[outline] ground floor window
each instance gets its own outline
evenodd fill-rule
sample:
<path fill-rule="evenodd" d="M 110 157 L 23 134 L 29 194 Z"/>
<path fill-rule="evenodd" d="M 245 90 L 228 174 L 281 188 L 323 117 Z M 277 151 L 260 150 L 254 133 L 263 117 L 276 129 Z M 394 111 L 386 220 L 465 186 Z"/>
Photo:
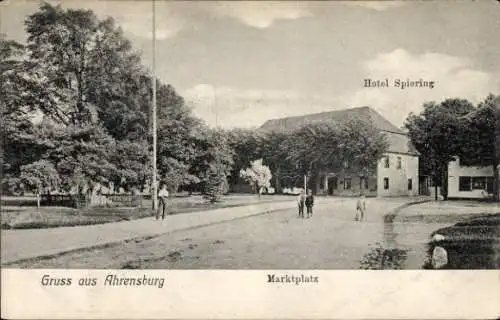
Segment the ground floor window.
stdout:
<path fill-rule="evenodd" d="M 360 189 L 366 189 L 370 188 L 368 186 L 368 178 L 364 177 L 360 177 Z"/>
<path fill-rule="evenodd" d="M 412 179 L 410 179 L 412 178 L 408 179 L 408 190 L 411 191 L 412 189 Z"/>
<path fill-rule="evenodd" d="M 463 176 L 459 177 L 459 191 L 485 190 L 486 190 L 490 193 L 494 192 L 493 191 L 493 177 L 474 177 Z"/>
<path fill-rule="evenodd" d="M 470 191 L 472 190 L 471 177 L 459 177 L 459 191 Z"/>
<path fill-rule="evenodd" d="M 486 188 L 486 177 L 472 177 L 472 189 L 475 190 L 485 190 Z"/>
<path fill-rule="evenodd" d="M 346 190 L 350 190 L 351 188 L 351 178 L 345 178 L 344 181 L 344 189 Z"/>
<path fill-rule="evenodd" d="M 386 177 L 384 179 L 384 189 L 387 190 L 389 189 L 389 179 L 390 178 Z"/>

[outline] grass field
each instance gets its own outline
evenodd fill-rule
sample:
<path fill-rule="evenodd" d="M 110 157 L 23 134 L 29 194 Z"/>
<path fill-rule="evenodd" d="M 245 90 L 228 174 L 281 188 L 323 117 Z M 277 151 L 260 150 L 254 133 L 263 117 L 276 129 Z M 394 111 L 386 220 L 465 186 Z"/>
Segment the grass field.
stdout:
<path fill-rule="evenodd" d="M 133 208 L 125 207 L 95 207 L 87 209 L 79 209 L 60 207 L 41 207 L 39 211 L 35 206 L 2 206 L 1 211 L 1 229 L 26 229 L 49 228 L 68 226 L 90 225 L 136 219 L 153 216 L 151 200 L 144 200 L 142 206 Z M 168 214 L 176 214 L 238 206 L 261 202 L 282 200 L 286 200 L 290 197 L 264 196 L 259 200 L 256 196 L 250 195 L 230 195 L 223 198 L 223 201 L 213 204 L 208 203 L 199 195 L 187 197 L 175 197 L 170 199 L 167 206 L 167 210 Z"/>

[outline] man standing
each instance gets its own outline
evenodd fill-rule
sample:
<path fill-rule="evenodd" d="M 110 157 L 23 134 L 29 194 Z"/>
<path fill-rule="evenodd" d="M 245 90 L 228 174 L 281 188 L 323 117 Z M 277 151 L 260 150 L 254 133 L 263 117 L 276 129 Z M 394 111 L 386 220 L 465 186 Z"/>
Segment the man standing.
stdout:
<path fill-rule="evenodd" d="M 305 199 L 306 197 L 304 191 L 301 191 L 298 197 L 297 202 L 298 202 L 299 218 L 304 218 L 304 213 Z"/>
<path fill-rule="evenodd" d="M 307 218 L 308 218 L 312 217 L 313 213 L 314 199 L 311 188 L 310 190 L 309 188 L 305 201 L 305 205 L 307 209 Z"/>
<path fill-rule="evenodd" d="M 163 184 L 158 194 L 160 204 L 159 204 L 156 216 L 157 221 L 159 218 L 159 213 L 160 205 L 162 208 L 162 220 L 166 219 L 165 218 L 166 207 L 167 203 L 167 199 L 169 195 L 169 193 L 165 184 Z"/>

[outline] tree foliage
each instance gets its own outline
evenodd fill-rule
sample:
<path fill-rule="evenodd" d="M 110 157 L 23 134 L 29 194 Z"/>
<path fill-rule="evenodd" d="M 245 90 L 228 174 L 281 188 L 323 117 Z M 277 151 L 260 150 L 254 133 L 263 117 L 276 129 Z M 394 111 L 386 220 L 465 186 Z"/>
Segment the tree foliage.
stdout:
<path fill-rule="evenodd" d="M 299 165 L 304 175 L 317 175 L 326 171 L 341 171 L 345 169 L 345 164 L 348 163 L 350 168 L 360 171 L 362 170 L 374 172 L 374 165 L 387 149 L 388 145 L 386 138 L 374 127 L 371 124 L 356 120 L 352 120 L 336 126 L 328 123 L 315 123 L 304 126 L 292 133 L 285 141 L 283 147 L 288 155 L 289 160 Z"/>
<path fill-rule="evenodd" d="M 60 182 L 59 176 L 57 171 L 52 163 L 46 160 L 40 160 L 21 167 L 20 179 L 23 184 L 38 194 L 42 193 L 43 191 L 57 189 Z"/>
<path fill-rule="evenodd" d="M 255 188 L 257 192 L 261 188 L 269 188 L 271 179 L 272 179 L 272 175 L 270 170 L 268 166 L 263 165 L 263 159 L 259 159 L 251 162 L 251 166 L 245 170 L 241 169 L 240 172 L 240 177 L 242 178 L 251 185 L 256 187 Z"/>
<path fill-rule="evenodd" d="M 253 161 L 257 159 L 262 158 L 265 147 L 264 136 L 261 132 L 253 130 L 237 128 L 237 129 L 228 130 L 227 134 L 228 136 L 228 142 L 234 153 L 233 158 L 234 162 L 229 180 L 230 184 L 236 184 L 240 183 L 240 171 L 248 167 L 251 163 Z"/>
<path fill-rule="evenodd" d="M 418 115 L 410 114 L 404 126 L 408 129 L 411 140 L 421 155 L 420 161 L 423 165 L 423 169 L 434 178 L 435 185 L 441 184 L 443 196 L 447 198 L 447 173 L 448 163 L 458 157 L 462 165 L 493 165 L 499 161 L 496 155 L 496 149 L 498 145 L 495 140 L 495 107 L 498 102 L 496 97 L 491 95 L 477 107 L 465 99 L 447 99 L 438 104 L 434 102 L 424 104 L 424 110 Z"/>
<path fill-rule="evenodd" d="M 230 174 L 233 163 L 233 152 L 230 147 L 228 141 L 227 136 L 224 131 L 211 129 L 206 128 L 204 134 L 198 137 L 198 149 L 193 168 L 200 180 L 200 184 L 202 192 L 206 198 L 211 202 L 215 202 L 219 201 L 222 194 L 228 192 L 228 183 L 227 179 Z"/>

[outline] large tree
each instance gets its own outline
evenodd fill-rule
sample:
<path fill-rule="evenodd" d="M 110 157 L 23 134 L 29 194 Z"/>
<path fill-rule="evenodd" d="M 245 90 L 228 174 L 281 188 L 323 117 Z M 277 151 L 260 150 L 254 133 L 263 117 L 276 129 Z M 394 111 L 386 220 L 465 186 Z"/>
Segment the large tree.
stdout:
<path fill-rule="evenodd" d="M 96 183 L 105 183 L 114 180 L 118 173 L 118 169 L 115 163 L 112 162 L 112 155 L 116 153 L 116 141 L 101 127 L 97 125 L 83 127 L 75 126 L 44 128 L 40 133 L 39 140 L 47 143 L 47 148 L 43 156 L 54 165 L 61 178 L 61 186 L 68 191 L 72 188 L 77 187 L 79 194 Z"/>
<path fill-rule="evenodd" d="M 227 134 L 229 146 L 230 146 L 234 153 L 233 158 L 234 163 L 232 167 L 231 173 L 229 180 L 230 185 L 235 185 L 241 183 L 239 171 L 248 167 L 252 161 L 262 158 L 264 146 L 264 136 L 261 132 L 249 129 L 242 129 L 238 128 L 236 129 L 228 130 Z"/>
<path fill-rule="evenodd" d="M 218 201 L 223 193 L 229 192 L 227 179 L 231 173 L 231 169 L 233 164 L 233 151 L 229 145 L 228 138 L 225 132 L 221 130 L 205 128 L 197 138 L 197 152 L 191 168 L 191 172 L 196 172 L 196 175 L 199 179 L 199 186 L 202 192 L 210 202 L 214 202 Z"/>
<path fill-rule="evenodd" d="M 39 10 L 26 18 L 26 30 L 28 34 L 27 48 L 29 55 L 30 72 L 33 78 L 33 85 L 37 90 L 32 90 L 32 100 L 45 114 L 66 125 L 81 125 L 95 122 L 97 117 L 105 119 L 113 113 L 113 117 L 125 114 L 121 109 L 125 106 L 129 109 L 137 109 L 129 99 L 130 94 L 133 90 L 135 79 L 141 72 L 139 55 L 132 50 L 131 43 L 123 37 L 121 30 L 115 26 L 113 19 L 99 20 L 91 10 L 64 10 L 59 6 L 53 6 L 44 2 Z"/>
<path fill-rule="evenodd" d="M 59 176 L 57 171 L 54 167 L 52 163 L 46 160 L 40 160 L 30 164 L 22 166 L 20 172 L 20 179 L 23 184 L 28 188 L 32 190 L 37 196 L 37 207 L 39 210 L 40 204 L 40 195 L 44 192 L 50 192 L 50 191 L 58 188 L 60 181 Z"/>
<path fill-rule="evenodd" d="M 31 89 L 24 59 L 25 53 L 25 47 L 14 41 L 7 39 L 4 34 L 0 34 L 0 107 L 1 111 L 0 122 L 0 135 L 2 138 L 2 186 L 10 191 L 14 191 L 19 183 L 20 166 L 26 165 L 39 159 L 41 153 L 44 147 L 40 148 L 34 133 L 35 129 L 31 120 L 34 109 L 29 103 L 28 94 Z"/>
<path fill-rule="evenodd" d="M 422 112 L 418 115 L 411 113 L 405 121 L 405 126 L 408 130 L 412 142 L 421 155 L 420 161 L 422 161 L 424 169 L 430 173 L 434 180 L 434 184 L 437 191 L 437 186 L 441 184 L 443 197 L 447 199 L 447 173 L 448 163 L 453 160 L 461 151 L 464 139 L 464 123 L 462 118 L 474 110 L 474 106 L 468 101 L 463 99 L 447 99 L 441 103 L 429 102 L 424 104 Z"/>
<path fill-rule="evenodd" d="M 254 188 L 255 192 L 258 192 L 259 197 L 263 188 L 270 188 L 270 181 L 272 177 L 271 171 L 268 166 L 263 165 L 262 158 L 251 162 L 251 166 L 245 169 L 246 170 L 240 169 L 240 177 L 242 178 Z"/>
<path fill-rule="evenodd" d="M 493 166 L 494 175 L 493 192 L 496 200 L 499 200 L 498 187 L 498 166 L 500 162 L 498 155 L 500 147 L 497 137 L 498 132 L 496 116 L 500 107 L 500 97 L 490 94 L 485 100 L 478 105 L 478 107 L 462 118 L 463 120 L 463 139 L 459 156 L 461 163 L 466 165 L 487 166 Z"/>
<path fill-rule="evenodd" d="M 193 116 L 191 109 L 187 107 L 182 97 L 178 95 L 172 86 L 166 85 L 159 85 L 157 93 L 158 115 L 158 166 L 159 172 L 164 181 L 173 192 L 177 191 L 178 187 L 184 185 L 188 185 L 199 182 L 198 176 L 204 173 L 198 171 L 193 167 L 197 160 L 199 146 L 199 142 L 206 139 L 206 130 L 200 120 Z"/>
<path fill-rule="evenodd" d="M 264 134 L 262 145 L 262 152 L 263 164 L 269 166 L 270 169 L 274 177 L 272 184 L 275 188 L 277 193 L 282 193 L 282 187 L 301 179 L 301 176 L 297 172 L 297 167 L 288 156 L 288 150 L 286 142 L 289 136 L 285 133 L 279 132 L 272 132 Z"/>

